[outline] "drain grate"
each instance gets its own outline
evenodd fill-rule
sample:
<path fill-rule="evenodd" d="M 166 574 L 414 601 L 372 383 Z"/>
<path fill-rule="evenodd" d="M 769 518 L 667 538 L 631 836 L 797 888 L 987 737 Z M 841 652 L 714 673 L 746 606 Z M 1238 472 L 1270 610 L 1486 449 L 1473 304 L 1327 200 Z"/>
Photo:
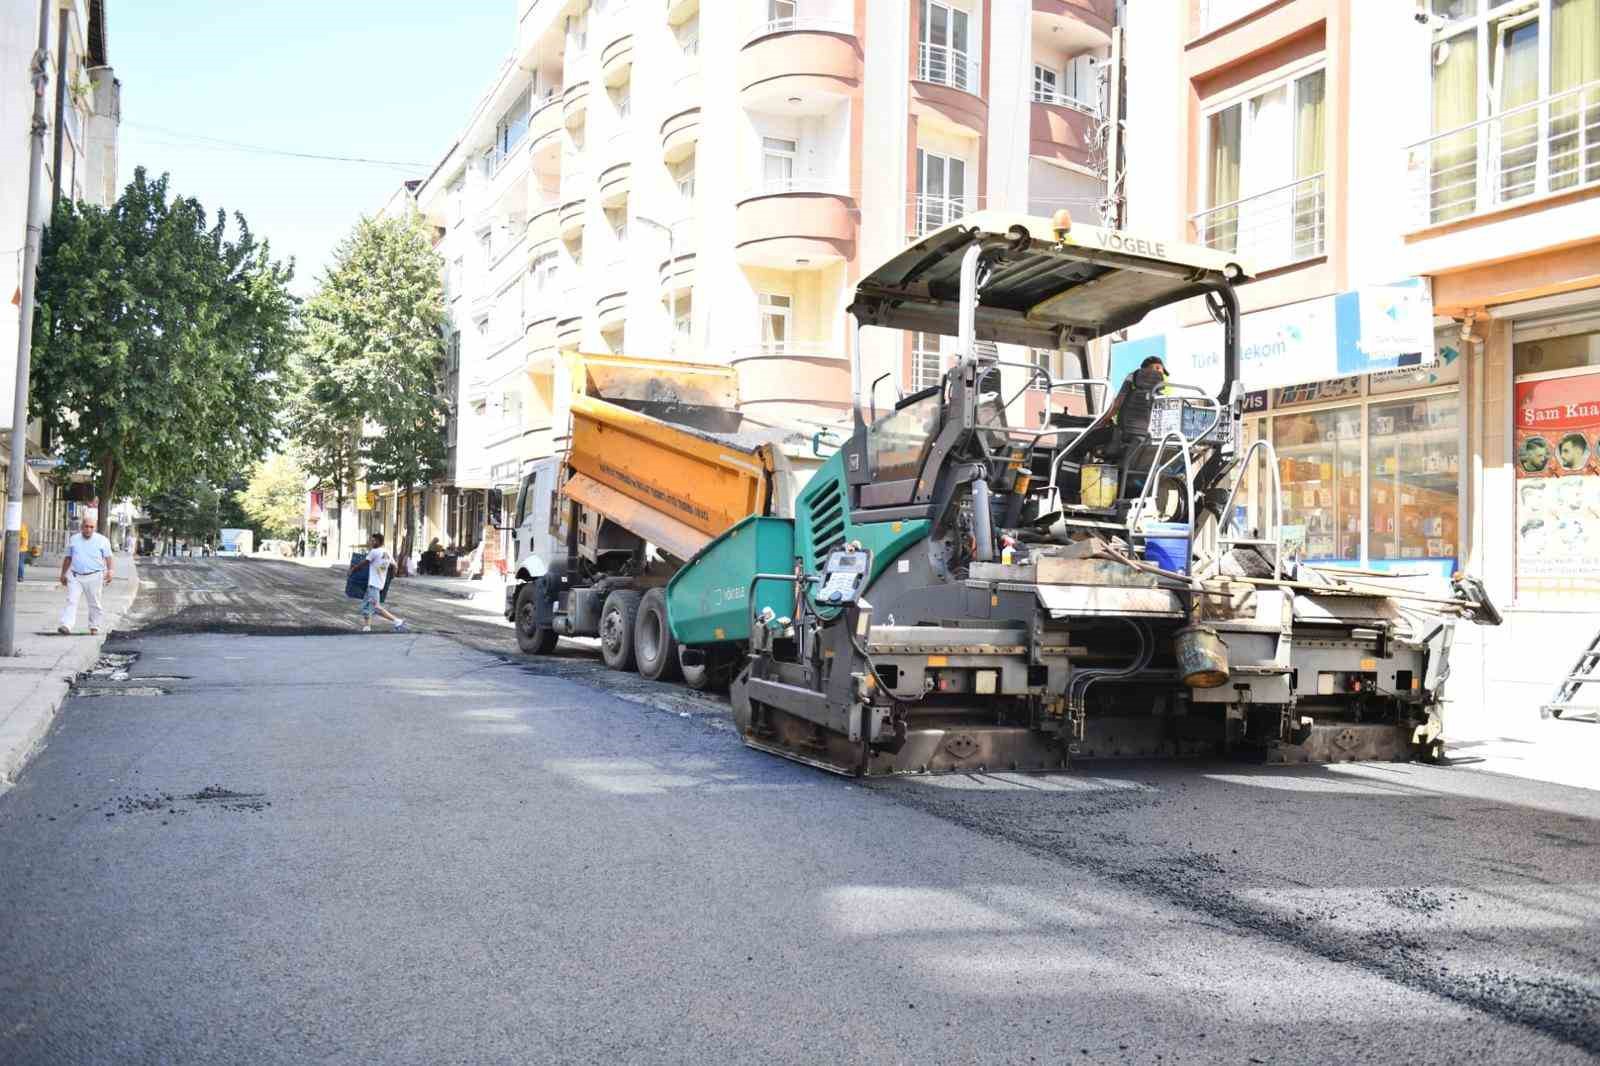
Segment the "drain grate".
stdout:
<path fill-rule="evenodd" d="M 106 686 L 94 685 L 74 687 L 72 695 L 76 698 L 129 697 L 149 697 L 166 695 L 170 690 L 158 686 L 148 685 L 126 685 Z"/>

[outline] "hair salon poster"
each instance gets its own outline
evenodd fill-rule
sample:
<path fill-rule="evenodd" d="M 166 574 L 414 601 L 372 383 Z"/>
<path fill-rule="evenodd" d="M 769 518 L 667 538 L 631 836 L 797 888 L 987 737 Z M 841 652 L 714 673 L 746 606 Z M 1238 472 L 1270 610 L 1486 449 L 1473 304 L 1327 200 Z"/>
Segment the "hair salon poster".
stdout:
<path fill-rule="evenodd" d="M 1600 373 L 1517 383 L 1513 465 L 1517 475 L 1518 593 L 1592 594 L 1600 590 Z"/>

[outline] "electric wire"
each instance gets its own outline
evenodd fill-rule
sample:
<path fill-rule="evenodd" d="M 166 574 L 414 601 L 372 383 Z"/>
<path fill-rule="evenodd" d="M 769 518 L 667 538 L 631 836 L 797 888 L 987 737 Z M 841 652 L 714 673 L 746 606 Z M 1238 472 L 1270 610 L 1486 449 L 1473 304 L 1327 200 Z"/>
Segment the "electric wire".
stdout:
<path fill-rule="evenodd" d="M 123 125 L 167 138 L 166 144 L 204 147 L 312 161 L 334 162 L 418 170 L 427 168 L 428 164 L 415 162 L 302 151 L 255 144 L 188 132 L 148 123 L 125 121 Z"/>

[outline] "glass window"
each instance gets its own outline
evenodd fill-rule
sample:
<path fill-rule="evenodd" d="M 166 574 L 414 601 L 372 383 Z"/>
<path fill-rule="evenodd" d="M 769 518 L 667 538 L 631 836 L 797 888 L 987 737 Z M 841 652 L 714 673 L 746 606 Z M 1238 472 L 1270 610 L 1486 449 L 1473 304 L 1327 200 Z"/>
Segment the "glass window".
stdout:
<path fill-rule="evenodd" d="M 1517 342 L 1513 344 L 1513 367 L 1516 374 L 1534 373 L 1590 366 L 1600 366 L 1600 331 Z"/>
<path fill-rule="evenodd" d="M 795 140 L 771 137 L 763 137 L 763 181 L 769 191 L 788 189 L 793 184 L 794 166 L 797 151 L 797 144 Z"/>
<path fill-rule="evenodd" d="M 794 20 L 797 15 L 797 0 L 768 0 L 768 23 L 786 22 Z"/>
<path fill-rule="evenodd" d="M 790 330 L 792 307 L 792 298 L 786 295 L 764 293 L 759 296 L 758 302 L 761 319 L 762 345 L 767 351 L 780 352 L 784 350 L 790 337 Z"/>
<path fill-rule="evenodd" d="M 939 391 L 884 416 L 873 424 L 868 434 L 869 462 L 874 478 L 878 480 L 908 480 L 916 477 L 920 471 L 923 454 L 938 428 L 943 397 Z"/>
<path fill-rule="evenodd" d="M 917 152 L 917 205 L 916 236 L 923 236 L 963 217 L 966 212 L 965 183 L 965 161 L 959 158 L 943 156 L 919 148 Z"/>
<path fill-rule="evenodd" d="M 945 369 L 945 361 L 942 349 L 942 336 L 934 333 L 914 332 L 912 336 L 912 372 L 911 391 L 916 392 L 940 383 Z"/>
<path fill-rule="evenodd" d="M 1361 555 L 1361 411 L 1358 406 L 1276 416 L 1273 423 L 1273 444 L 1278 456 L 1283 493 L 1284 537 L 1286 549 L 1301 544 L 1304 559 L 1315 561 L 1359 562 Z"/>
<path fill-rule="evenodd" d="M 696 156 L 692 153 L 684 159 L 670 165 L 669 169 L 681 197 L 686 200 L 693 200 L 695 184 L 695 168 Z"/>
<path fill-rule="evenodd" d="M 1434 396 L 1371 405 L 1369 409 L 1369 552 L 1371 560 L 1454 560 L 1458 553 L 1460 448 L 1459 399 L 1455 396 Z"/>
<path fill-rule="evenodd" d="M 1035 64 L 1033 70 L 1033 90 L 1035 102 L 1053 102 L 1057 99 L 1059 82 L 1057 71 L 1040 64 Z"/>

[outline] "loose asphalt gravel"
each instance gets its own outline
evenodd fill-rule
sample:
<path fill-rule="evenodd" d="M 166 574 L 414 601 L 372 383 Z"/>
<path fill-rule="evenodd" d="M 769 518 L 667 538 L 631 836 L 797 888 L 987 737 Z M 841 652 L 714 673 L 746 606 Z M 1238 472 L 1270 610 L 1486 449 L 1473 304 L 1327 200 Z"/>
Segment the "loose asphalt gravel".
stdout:
<path fill-rule="evenodd" d="M 1600 794 L 1451 767 L 1380 765 L 1279 769 L 1220 763 L 1136 764 L 1050 775 L 968 775 L 854 783 L 742 748 L 717 701 L 607 672 L 581 647 L 537 662 L 511 652 L 510 631 L 456 601 L 401 585 L 395 602 L 418 632 L 358 634 L 331 574 L 263 560 L 202 560 L 145 565 L 138 629 L 114 637 L 110 661 L 65 708 L 43 751 L 0 807 L 0 1063 L 285 1062 L 1580 1062 L 1600 1057 Z"/>

